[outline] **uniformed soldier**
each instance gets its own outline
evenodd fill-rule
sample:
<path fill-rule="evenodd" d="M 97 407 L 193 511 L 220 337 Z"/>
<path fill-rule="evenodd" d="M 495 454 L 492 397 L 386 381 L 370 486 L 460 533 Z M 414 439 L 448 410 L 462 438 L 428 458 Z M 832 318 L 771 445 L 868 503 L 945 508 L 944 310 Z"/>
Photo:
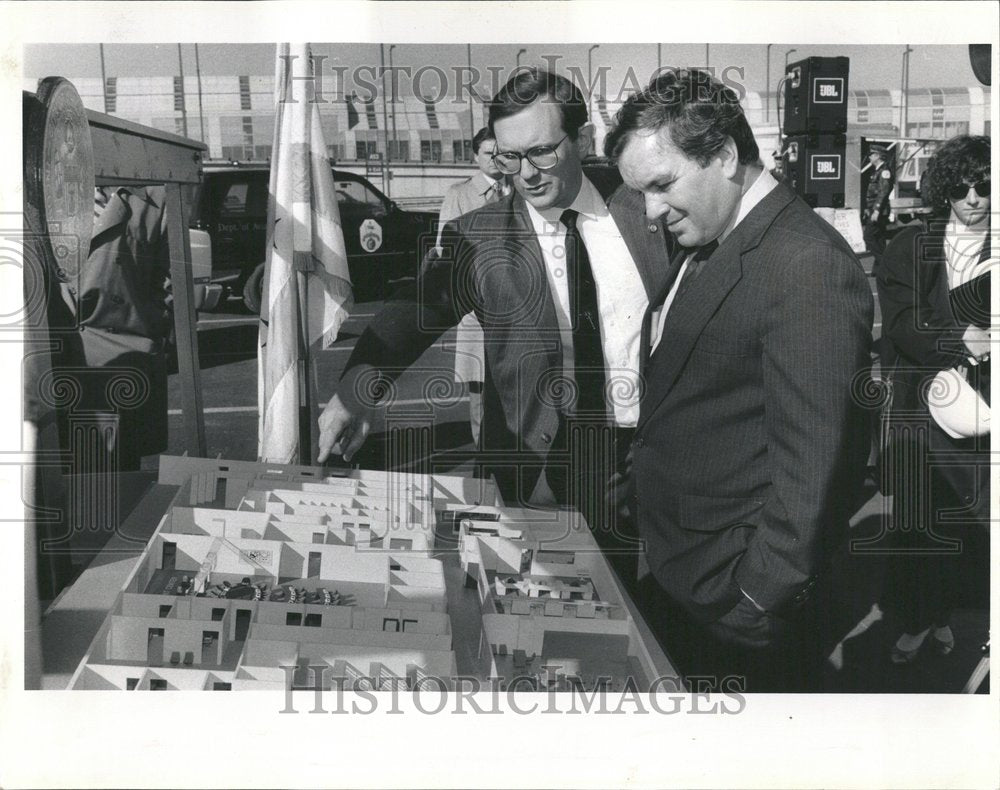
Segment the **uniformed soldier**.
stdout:
<path fill-rule="evenodd" d="M 872 170 L 868 183 L 864 210 L 862 215 L 863 235 L 867 249 L 873 252 L 878 259 L 886 247 L 885 230 L 888 219 L 889 199 L 894 183 L 894 175 L 891 167 L 886 163 L 887 149 L 880 145 L 872 145 L 868 155 Z"/>

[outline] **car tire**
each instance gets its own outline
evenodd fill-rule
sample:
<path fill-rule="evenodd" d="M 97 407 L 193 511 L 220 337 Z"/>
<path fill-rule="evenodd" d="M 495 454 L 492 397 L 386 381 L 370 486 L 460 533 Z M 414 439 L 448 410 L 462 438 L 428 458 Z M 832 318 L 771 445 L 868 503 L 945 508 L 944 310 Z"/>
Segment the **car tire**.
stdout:
<path fill-rule="evenodd" d="M 243 289 L 243 301 L 248 310 L 255 314 L 259 314 L 261 309 L 262 301 L 262 293 L 265 264 L 261 262 L 249 277 Z"/>

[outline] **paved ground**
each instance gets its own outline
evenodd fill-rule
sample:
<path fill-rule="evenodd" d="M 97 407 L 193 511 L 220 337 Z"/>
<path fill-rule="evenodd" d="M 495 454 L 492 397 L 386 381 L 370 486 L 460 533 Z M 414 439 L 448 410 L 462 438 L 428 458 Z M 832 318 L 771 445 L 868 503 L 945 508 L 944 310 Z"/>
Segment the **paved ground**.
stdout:
<path fill-rule="evenodd" d="M 971 580 L 963 580 L 961 609 L 955 613 L 952 624 L 957 640 L 955 652 L 945 658 L 924 651 L 912 665 L 897 667 L 887 659 L 899 631 L 885 601 L 885 557 L 866 549 L 863 540 L 879 535 L 889 503 L 870 485 L 853 521 L 853 550 L 848 547 L 835 563 L 835 587 L 843 592 L 842 610 L 838 615 L 841 634 L 856 632 L 837 652 L 831 677 L 836 690 L 855 692 L 918 692 L 939 693 L 960 691 L 980 658 L 979 646 L 988 639 L 987 589 Z M 257 453 L 256 362 L 257 321 L 234 299 L 217 312 L 202 317 L 199 332 L 208 454 L 237 459 L 253 459 Z M 420 372 L 407 372 L 398 380 L 398 402 L 402 411 L 414 420 L 433 420 L 432 448 L 441 468 L 464 467 L 472 447 L 467 420 L 466 403 L 461 393 L 435 390 L 437 406 L 431 411 L 426 406 L 425 387 L 431 378 L 449 381 L 454 357 L 441 347 L 454 339 L 450 332 L 419 360 Z M 319 355 L 318 374 L 322 399 L 330 392 L 358 336 L 379 304 L 358 304 L 333 349 Z M 170 453 L 183 453 L 178 375 L 170 375 Z M 357 459 L 362 467 L 385 468 L 385 438 L 378 435 L 381 426 L 375 426 L 375 433 Z M 146 459 L 150 469 L 155 459 Z"/>

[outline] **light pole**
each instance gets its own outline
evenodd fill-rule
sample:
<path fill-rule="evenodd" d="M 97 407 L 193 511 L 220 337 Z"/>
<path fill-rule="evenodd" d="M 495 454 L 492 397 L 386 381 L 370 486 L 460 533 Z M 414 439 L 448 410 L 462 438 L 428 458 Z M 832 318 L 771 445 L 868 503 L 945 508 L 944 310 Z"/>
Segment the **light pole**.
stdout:
<path fill-rule="evenodd" d="M 517 51 L 516 57 L 516 66 L 515 71 L 519 70 L 520 66 L 520 61 L 521 55 L 527 53 L 527 49 L 522 48 Z"/>
<path fill-rule="evenodd" d="M 592 52 L 600 46 L 599 44 L 594 44 L 589 48 L 587 53 L 588 67 L 588 122 L 592 122 L 592 103 L 593 89 L 592 66 Z"/>
<path fill-rule="evenodd" d="M 387 197 L 391 197 L 391 190 L 389 186 L 391 175 L 390 165 L 391 159 L 388 142 L 388 129 L 387 102 L 385 82 L 385 48 L 384 44 L 380 44 L 380 63 L 382 74 L 381 86 L 383 101 L 383 133 L 386 140 L 384 160 L 382 164 L 382 183 L 383 191 Z"/>
<path fill-rule="evenodd" d="M 770 102 L 766 95 L 770 90 L 770 51 L 773 44 L 768 44 L 766 47 L 766 72 L 764 97 L 765 101 L 765 122 L 769 124 L 769 112 Z"/>
<path fill-rule="evenodd" d="M 662 46 L 659 42 L 657 45 L 657 76 L 662 68 Z"/>
<path fill-rule="evenodd" d="M 907 45 L 903 53 L 902 81 L 901 90 L 900 127 L 899 137 L 907 137 L 908 113 L 908 94 L 910 53 L 915 50 Z"/>
<path fill-rule="evenodd" d="M 390 45 L 388 53 L 389 61 L 389 65 L 390 85 L 392 89 L 391 104 L 392 141 L 390 145 L 395 145 L 398 152 L 398 143 L 395 104 L 396 99 L 395 94 L 395 86 L 396 84 L 393 67 L 393 58 L 392 54 L 396 45 Z"/>
<path fill-rule="evenodd" d="M 204 115 L 203 111 L 202 88 L 198 43 L 194 42 L 194 47 L 196 71 L 197 78 L 198 94 L 199 117 L 201 141 L 205 143 Z"/>
<path fill-rule="evenodd" d="M 477 131 L 474 119 L 473 90 L 471 84 L 468 86 L 468 90 L 470 133 L 470 145 L 469 154 L 470 160 L 474 153 L 471 148 L 471 141 L 474 137 Z M 472 73 L 471 58 L 471 44 L 467 44 L 467 58 L 468 72 L 471 78 Z M 464 153 L 464 142 L 463 144 L 463 155 Z"/>
<path fill-rule="evenodd" d="M 101 67 L 102 89 L 102 94 L 104 102 L 104 112 L 107 113 L 109 112 L 107 97 L 107 80 L 105 66 L 104 44 L 99 44 L 100 63 Z"/>
<path fill-rule="evenodd" d="M 709 57 L 710 50 L 710 46 L 707 42 L 705 46 L 706 58 L 706 69 L 708 69 L 710 64 L 710 55 Z"/>
<path fill-rule="evenodd" d="M 184 136 L 188 137 L 188 129 L 186 105 L 186 97 L 185 93 L 183 63 L 181 43 L 178 43 L 178 53 L 179 69 L 181 96 L 181 105 L 183 132 Z"/>

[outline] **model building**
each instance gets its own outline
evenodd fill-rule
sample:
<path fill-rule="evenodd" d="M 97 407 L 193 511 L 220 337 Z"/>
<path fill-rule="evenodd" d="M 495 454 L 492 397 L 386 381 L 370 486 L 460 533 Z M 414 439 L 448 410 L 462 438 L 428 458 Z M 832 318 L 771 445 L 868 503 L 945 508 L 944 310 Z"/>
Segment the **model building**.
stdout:
<path fill-rule="evenodd" d="M 640 688 L 651 676 L 650 661 L 615 582 L 584 523 L 576 512 L 504 509 L 490 482 L 451 476 L 355 471 L 331 474 L 315 468 L 163 456 L 159 482 L 178 490 L 70 683 L 72 689 L 213 690 L 309 688 L 342 683 L 347 687 L 414 689 L 430 676 L 451 687 L 457 674 L 470 674 L 517 689 L 621 688 L 630 676 Z"/>

